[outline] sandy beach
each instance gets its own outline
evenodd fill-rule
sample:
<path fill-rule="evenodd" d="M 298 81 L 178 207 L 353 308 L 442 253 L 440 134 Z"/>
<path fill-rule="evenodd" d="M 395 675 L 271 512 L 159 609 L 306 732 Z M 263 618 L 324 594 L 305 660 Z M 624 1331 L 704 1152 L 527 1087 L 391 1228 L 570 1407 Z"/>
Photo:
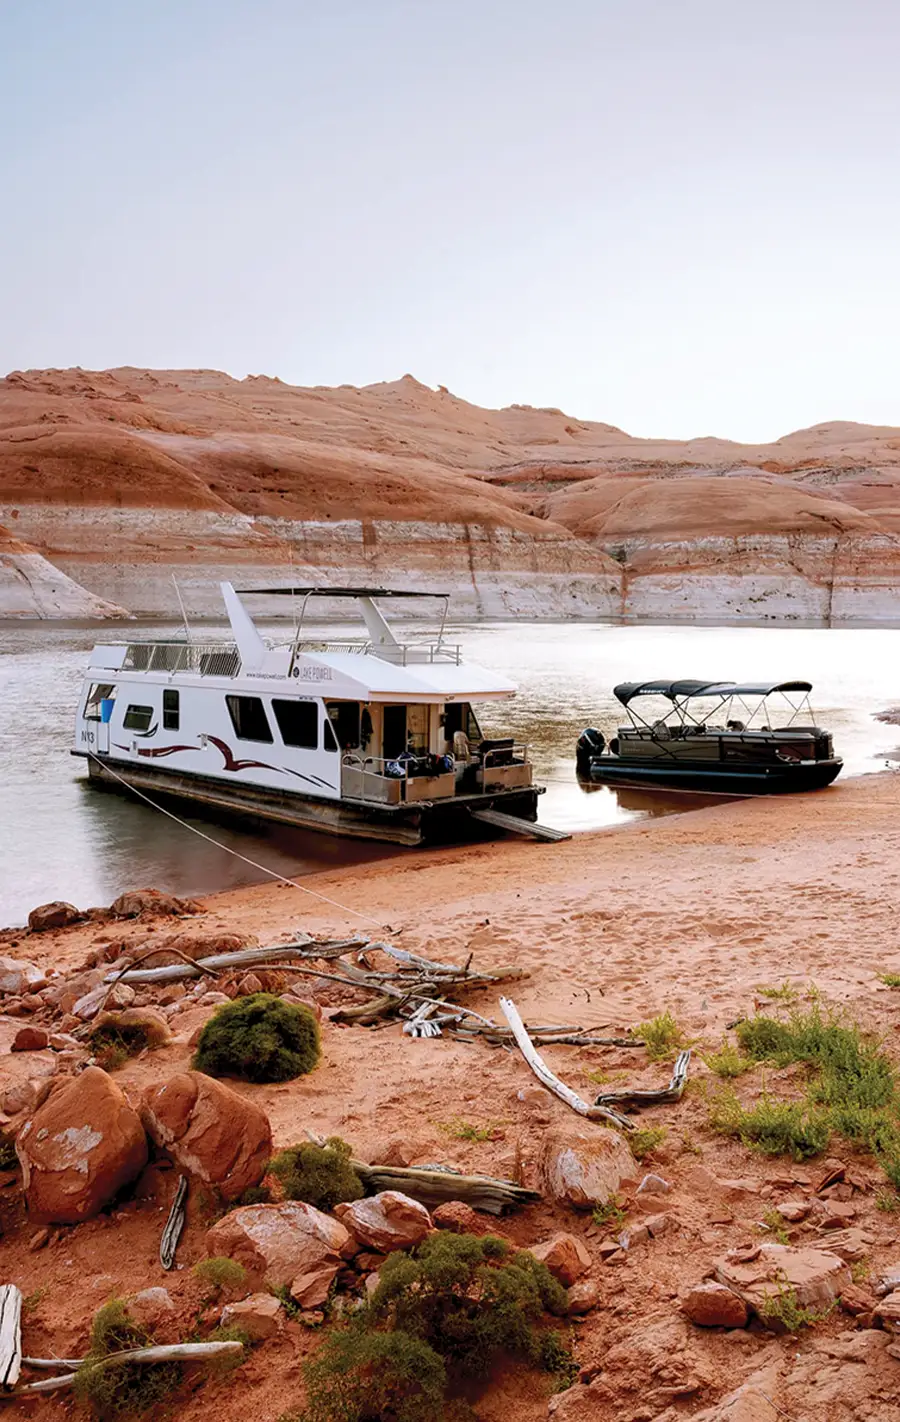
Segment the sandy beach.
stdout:
<path fill-rule="evenodd" d="M 888 773 L 853 779 L 819 794 L 732 803 L 548 845 L 511 841 L 417 853 L 304 879 L 300 888 L 273 883 L 211 897 L 192 928 L 254 935 L 263 944 L 288 941 L 297 930 L 328 936 L 359 932 L 437 957 L 529 971 L 510 991 L 527 1021 L 587 1023 L 613 1035 L 669 1010 L 695 1045 L 688 1092 L 679 1104 L 642 1111 L 641 1126 L 665 1126 L 666 1136 L 645 1165 L 669 1181 L 667 1233 L 604 1264 L 602 1227 L 544 1202 L 502 1220 L 502 1230 L 524 1246 L 564 1228 L 581 1236 L 590 1252 L 602 1303 L 572 1328 L 577 1361 L 594 1381 L 559 1416 L 637 1421 L 702 1416 L 742 1380 L 764 1369 L 786 1417 L 887 1420 L 900 1393 L 900 1364 L 884 1352 L 891 1335 L 879 1332 L 862 1368 L 842 1369 L 840 1397 L 827 1390 L 852 1321 L 841 1312 L 795 1338 L 743 1330 L 699 1330 L 683 1319 L 677 1300 L 729 1247 L 759 1236 L 763 1214 L 779 1199 L 813 1189 L 822 1164 L 762 1156 L 711 1132 L 708 1100 L 722 1086 L 701 1058 L 720 1045 L 728 1024 L 760 1007 L 782 1010 L 759 989 L 783 987 L 792 1004 L 837 1007 L 883 1037 L 887 1053 L 896 1058 L 900 997 L 879 975 L 900 972 L 900 778 Z M 307 1131 L 343 1135 L 363 1158 L 397 1138 L 416 1163 L 432 1161 L 534 1181 L 539 1141 L 549 1125 L 578 1125 L 568 1108 L 539 1088 L 519 1053 L 451 1040 L 410 1040 L 396 1025 L 375 1031 L 324 1021 L 322 1063 L 310 1078 L 275 1087 L 238 1087 L 269 1112 L 277 1147 L 295 1142 Z M 12 1214 L 4 1241 L 5 1273 L 41 1296 L 27 1320 L 29 1350 L 79 1348 L 90 1310 L 110 1295 L 165 1283 L 185 1320 L 196 1305 L 197 1285 L 187 1266 L 204 1255 L 203 1221 L 195 1211 L 180 1250 L 178 1272 L 163 1276 L 155 1254 L 173 1176 L 151 1165 L 133 1200 L 32 1252 L 27 1221 Z M 125 925 L 88 924 L 38 935 L 7 931 L 0 949 L 70 974 L 109 949 L 141 950 L 173 927 L 140 919 Z M 316 1345 L 316 1332 L 293 1322 L 242 1369 L 259 1417 L 274 1418 L 296 1398 L 301 1361 Z M 867 1267 L 873 1275 L 899 1258 L 898 1215 L 876 1206 L 885 1178 L 873 1159 L 834 1141 L 830 1150 L 853 1172 L 852 1222 L 868 1231 Z M 557 1047 L 545 1050 L 548 1063 L 578 1091 L 592 1099 L 591 1072 L 645 1086 L 662 1085 L 670 1069 L 634 1049 Z M 190 1060 L 189 1036 L 210 1010 L 195 1006 L 171 1018 L 175 1043 L 127 1064 L 116 1076 L 129 1096 Z M 547 1384 L 519 1371 L 497 1379 L 476 1407 L 480 1419 L 547 1417 Z M 7 1054 L 19 1019 L 0 1018 L 4 1082 L 12 1085 L 54 1070 L 52 1052 Z M 209 1383 L 178 1415 L 199 1418 L 213 1403 L 224 1422 L 244 1413 L 248 1388 Z M 324 1007 L 355 999 L 354 991 L 312 979 L 310 994 Z M 765 1071 L 763 1085 L 777 1094 L 797 1094 L 797 1068 Z M 460 1118 L 493 1132 L 488 1141 L 455 1140 L 446 1127 Z M 497 991 L 466 997 L 476 1010 L 497 1017 Z M 746 1100 L 760 1093 L 758 1069 L 737 1083 Z M 32 1418 L 55 1416 L 58 1402 L 33 1403 Z M 791 1241 L 809 1242 L 807 1223 L 791 1230 Z M 629 1222 L 642 1216 L 633 1192 L 627 1204 Z"/>

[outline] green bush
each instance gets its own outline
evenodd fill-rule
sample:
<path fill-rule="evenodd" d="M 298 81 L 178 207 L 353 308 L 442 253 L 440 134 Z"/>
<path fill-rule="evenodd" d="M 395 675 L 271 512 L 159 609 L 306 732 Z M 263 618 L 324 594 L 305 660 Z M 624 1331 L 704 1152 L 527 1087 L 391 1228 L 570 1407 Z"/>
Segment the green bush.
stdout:
<path fill-rule="evenodd" d="M 427 1343 L 399 1329 L 385 1334 L 353 1326 L 332 1333 L 305 1369 L 308 1399 L 302 1422 L 367 1422 L 371 1419 L 391 1418 L 391 1422 L 439 1422 L 445 1415 L 446 1369 L 440 1357 Z M 295 1422 L 286 1417 L 281 1422 Z"/>
<path fill-rule="evenodd" d="M 215 1077 L 231 1076 L 254 1082 L 276 1082 L 292 1079 L 311 1071 L 319 1060 L 320 1048 L 318 1025 L 312 1012 L 303 1006 L 290 1004 L 270 994 L 258 993 L 223 1004 L 203 1028 L 192 1064 L 195 1069 Z"/>
<path fill-rule="evenodd" d="M 670 1012 L 666 1012 L 639 1024 L 634 1029 L 634 1036 L 643 1040 L 650 1060 L 659 1061 L 673 1057 L 677 1051 L 686 1045 L 686 1039 L 682 1029 Z"/>
<path fill-rule="evenodd" d="M 528 1252 L 515 1252 L 506 1242 L 490 1235 L 479 1237 L 439 1231 L 429 1236 L 414 1254 L 392 1253 L 381 1268 L 379 1282 L 367 1310 L 373 1324 L 402 1330 L 428 1343 L 461 1378 L 484 1377 L 499 1356 L 516 1357 L 540 1367 L 542 1355 L 541 1334 L 536 1326 L 547 1313 L 563 1317 L 567 1311 L 567 1293 L 551 1276 L 545 1265 Z"/>
<path fill-rule="evenodd" d="M 445 1422 L 454 1414 L 453 1393 L 485 1378 L 498 1358 L 517 1359 L 570 1383 L 576 1369 L 572 1355 L 560 1335 L 543 1327 L 547 1314 L 566 1315 L 567 1295 L 541 1261 L 498 1238 L 435 1232 L 411 1255 L 396 1250 L 383 1264 L 375 1294 L 346 1327 L 331 1334 L 305 1371 L 309 1403 L 305 1412 L 280 1419 L 285 1422 Z"/>
<path fill-rule="evenodd" d="M 307 1202 L 324 1211 L 329 1211 L 338 1203 L 355 1201 L 363 1197 L 365 1192 L 360 1178 L 350 1163 L 351 1147 L 338 1137 L 331 1137 L 323 1147 L 311 1143 L 305 1143 L 285 1149 L 270 1161 L 269 1170 L 280 1182 L 287 1198 Z"/>
<path fill-rule="evenodd" d="M 108 1072 L 118 1069 L 130 1058 L 157 1043 L 156 1033 L 141 1024 L 123 1024 L 102 1023 L 89 1034 L 88 1040 L 92 1052 L 100 1066 Z"/>
<path fill-rule="evenodd" d="M 710 1125 L 718 1133 L 735 1137 L 765 1154 L 790 1155 L 798 1162 L 820 1153 L 827 1147 L 830 1136 L 830 1128 L 827 1118 L 804 1102 L 784 1102 L 765 1095 L 750 1109 L 743 1107 L 733 1091 L 726 1091 L 715 1100 L 710 1111 Z"/>
<path fill-rule="evenodd" d="M 124 1350 L 150 1346 L 154 1339 L 132 1319 L 121 1299 L 112 1299 L 99 1310 L 93 1320 L 89 1354 L 75 1375 L 73 1389 L 78 1400 L 89 1407 L 99 1422 L 112 1418 L 133 1416 L 149 1411 L 172 1394 L 182 1382 L 182 1369 L 178 1363 L 151 1364 L 106 1362 L 108 1355 Z"/>

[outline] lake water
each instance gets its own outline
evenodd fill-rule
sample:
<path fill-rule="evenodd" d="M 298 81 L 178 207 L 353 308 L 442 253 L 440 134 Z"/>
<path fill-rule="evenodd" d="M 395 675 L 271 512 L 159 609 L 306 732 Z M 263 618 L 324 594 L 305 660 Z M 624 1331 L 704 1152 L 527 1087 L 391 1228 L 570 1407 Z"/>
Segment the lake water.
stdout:
<path fill-rule="evenodd" d="M 595 725 L 609 735 L 623 718 L 610 690 L 619 681 L 693 677 L 714 680 L 773 680 L 801 678 L 813 681 L 817 722 L 831 730 L 845 763 L 844 775 L 883 771 L 900 741 L 900 728 L 875 721 L 874 714 L 900 703 L 900 630 L 655 626 L 626 626 L 584 623 L 502 623 L 452 628 L 447 637 L 462 644 L 464 658 L 508 674 L 520 687 L 516 700 L 479 708 L 487 733 L 513 732 L 531 746 L 539 780 L 547 786 L 539 816 L 546 824 L 573 831 L 612 826 L 638 815 L 696 806 L 698 797 L 640 797 L 636 792 L 578 785 L 574 770 L 574 744 L 584 725 Z M 18 623 L 0 625 L 0 925 L 21 925 L 33 905 L 65 898 L 81 907 L 107 903 L 125 888 L 153 886 L 177 893 L 201 893 L 261 880 L 261 873 L 185 830 L 134 798 L 99 791 L 87 785 L 83 761 L 69 756 L 75 710 L 88 649 L 98 640 L 122 636 L 121 630 Z M 183 818 L 243 853 L 290 877 L 394 853 L 417 853 L 244 821 L 211 822 L 187 811 Z M 173 627 L 131 625 L 128 637 L 172 637 Z"/>

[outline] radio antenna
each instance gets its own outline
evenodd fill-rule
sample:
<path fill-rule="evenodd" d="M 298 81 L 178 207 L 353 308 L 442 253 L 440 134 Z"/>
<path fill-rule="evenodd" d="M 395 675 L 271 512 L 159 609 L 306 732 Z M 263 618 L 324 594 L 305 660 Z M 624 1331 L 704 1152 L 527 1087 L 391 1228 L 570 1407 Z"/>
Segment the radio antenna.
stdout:
<path fill-rule="evenodd" d="M 174 574 L 172 574 L 172 580 L 174 585 L 180 608 L 187 641 L 190 646 L 192 643 L 192 635 L 185 607 L 177 580 Z"/>

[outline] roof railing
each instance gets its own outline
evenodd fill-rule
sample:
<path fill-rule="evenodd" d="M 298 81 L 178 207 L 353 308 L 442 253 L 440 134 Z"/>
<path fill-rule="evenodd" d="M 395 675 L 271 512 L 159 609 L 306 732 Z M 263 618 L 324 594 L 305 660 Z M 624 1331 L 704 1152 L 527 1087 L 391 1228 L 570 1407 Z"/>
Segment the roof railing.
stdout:
<path fill-rule="evenodd" d="M 188 672 L 204 676 L 237 677 L 241 669 L 241 658 L 236 644 L 225 642 L 208 643 L 162 642 L 128 644 L 122 666 L 123 670 L 159 672 Z"/>

